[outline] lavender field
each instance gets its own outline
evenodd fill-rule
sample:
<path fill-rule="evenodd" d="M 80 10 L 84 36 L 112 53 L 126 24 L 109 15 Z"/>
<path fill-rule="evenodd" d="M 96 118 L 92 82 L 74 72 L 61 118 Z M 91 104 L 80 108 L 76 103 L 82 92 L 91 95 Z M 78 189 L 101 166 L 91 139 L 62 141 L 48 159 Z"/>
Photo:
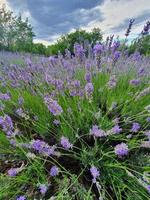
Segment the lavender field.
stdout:
<path fill-rule="evenodd" d="M 0 0 L 0 200 L 150 200 L 150 20 L 150 1 L 145 0 L 42 0 Z"/>
<path fill-rule="evenodd" d="M 111 43 L 97 44 L 92 48 L 90 46 L 84 48 L 80 44 L 75 44 L 73 56 L 67 49 L 64 56 L 62 55 L 46 57 L 20 53 L 0 52 L 0 125 L 1 129 L 0 138 L 0 199 L 6 200 L 11 199 L 23 200 L 28 199 L 61 199 L 68 200 L 72 199 L 79 200 L 107 199 L 118 200 L 144 200 L 149 199 L 150 187 L 150 154 L 149 154 L 150 142 L 150 58 L 142 55 L 137 52 L 129 56 L 126 51 L 119 51 L 119 41 L 115 41 Z"/>

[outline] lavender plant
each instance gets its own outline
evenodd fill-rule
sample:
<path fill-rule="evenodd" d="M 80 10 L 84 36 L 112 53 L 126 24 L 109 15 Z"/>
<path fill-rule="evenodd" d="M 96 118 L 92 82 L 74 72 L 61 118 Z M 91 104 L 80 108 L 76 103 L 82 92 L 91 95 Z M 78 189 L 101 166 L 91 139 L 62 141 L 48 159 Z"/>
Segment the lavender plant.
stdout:
<path fill-rule="evenodd" d="M 103 44 L 96 44 L 90 53 L 79 44 L 75 44 L 75 48 L 74 56 L 67 51 L 67 56 L 58 55 L 58 57 L 39 57 L 32 55 L 14 54 L 6 52 L 0 52 L 0 59 L 2 60 L 0 66 L 0 127 L 1 131 L 0 136 L 0 199 L 6 200 L 9 199 L 27 200 L 40 199 L 60 199 L 71 200 L 69 199 L 88 200 L 100 199 L 109 200 L 114 199 L 141 200 L 149 199 L 150 189 L 150 157 L 149 153 L 150 143 L 150 125 L 149 121 L 150 115 L 149 103 L 150 95 L 149 85 L 150 81 L 150 59 L 137 53 L 129 56 L 119 50 L 119 41 L 113 43 L 113 37 L 111 37 L 109 43 Z M 130 30 L 126 33 L 129 34 Z"/>

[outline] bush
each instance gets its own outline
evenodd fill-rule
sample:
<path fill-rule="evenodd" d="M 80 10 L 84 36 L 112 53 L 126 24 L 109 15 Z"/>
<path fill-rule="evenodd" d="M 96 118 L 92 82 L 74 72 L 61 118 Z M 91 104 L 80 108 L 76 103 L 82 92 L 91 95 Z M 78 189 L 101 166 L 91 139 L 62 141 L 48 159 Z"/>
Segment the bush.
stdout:
<path fill-rule="evenodd" d="M 150 70 L 149 59 L 136 53 L 129 57 L 123 54 L 118 50 L 119 45 L 115 43 L 110 47 L 99 44 L 95 45 L 93 49 L 92 54 L 85 51 L 81 45 L 76 45 L 75 52 L 75 56 L 71 56 L 68 51 L 65 57 L 59 54 L 58 58 L 52 57 L 46 58 L 29 55 L 25 55 L 6 53 L 1 53 L 1 89 L 0 98 L 1 102 L 0 107 L 1 111 L 0 122 L 1 131 L 0 138 L 0 199 L 64 199 L 68 200 L 73 199 L 111 199 L 144 200 L 149 199 L 150 186 L 149 173 L 150 169 L 149 164 L 150 159 L 148 151 L 150 145 L 149 134 L 150 126 L 149 99 L 150 95 L 149 80 L 149 74 Z"/>

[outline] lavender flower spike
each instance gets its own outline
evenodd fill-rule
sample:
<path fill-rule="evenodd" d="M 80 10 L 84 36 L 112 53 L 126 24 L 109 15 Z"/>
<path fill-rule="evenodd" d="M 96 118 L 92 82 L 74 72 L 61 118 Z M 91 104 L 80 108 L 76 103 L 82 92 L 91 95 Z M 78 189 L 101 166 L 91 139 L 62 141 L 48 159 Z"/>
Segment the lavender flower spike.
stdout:
<path fill-rule="evenodd" d="M 59 172 L 58 167 L 56 166 L 52 166 L 50 170 L 50 175 L 53 176 L 57 176 Z"/>
<path fill-rule="evenodd" d="M 118 126 L 120 125 L 115 125 L 112 129 L 112 130 L 115 134 L 119 134 L 122 130 L 123 129 Z"/>
<path fill-rule="evenodd" d="M 133 122 L 131 131 L 136 133 L 136 131 L 137 133 L 140 128 L 140 124 L 138 123 L 134 123 Z"/>
<path fill-rule="evenodd" d="M 92 83 L 88 83 L 85 85 L 85 89 L 86 95 L 87 97 L 91 97 L 93 92 L 94 88 Z"/>
<path fill-rule="evenodd" d="M 96 137 L 104 137 L 106 135 L 105 130 L 104 132 L 101 128 L 100 130 L 97 125 L 95 125 L 91 128 L 93 129 L 90 129 L 90 135 L 92 135 Z"/>
<path fill-rule="evenodd" d="M 97 179 L 100 175 L 100 174 L 99 170 L 94 166 L 93 165 L 90 169 L 91 174 L 93 178 L 92 180 L 94 184 L 95 182 L 96 184 L 96 177 Z"/>
<path fill-rule="evenodd" d="M 18 168 L 12 168 L 7 171 L 9 172 L 7 172 L 10 177 L 13 177 L 17 175 L 18 173 Z"/>
<path fill-rule="evenodd" d="M 57 101 L 50 98 L 51 97 L 46 96 L 44 99 L 45 102 L 50 112 L 55 116 L 60 115 L 63 111 L 61 107 L 57 102 Z"/>
<path fill-rule="evenodd" d="M 122 158 L 124 156 L 128 155 L 128 151 L 129 151 L 127 144 L 123 143 L 116 145 L 115 148 L 115 153 L 118 157 Z"/>
<path fill-rule="evenodd" d="M 40 193 L 44 195 L 47 191 L 48 187 L 44 184 L 41 184 L 39 185 Z"/>
<path fill-rule="evenodd" d="M 24 196 L 20 196 L 15 200 L 26 200 L 26 197 Z"/>
<path fill-rule="evenodd" d="M 6 93 L 5 94 L 1 93 L 0 96 L 0 100 L 10 100 L 10 95 Z"/>
<path fill-rule="evenodd" d="M 146 188 L 149 194 L 150 194 L 150 185 L 147 185 Z"/>
<path fill-rule="evenodd" d="M 61 142 L 62 147 L 67 150 L 73 147 L 72 146 L 72 145 L 69 141 L 69 139 L 63 136 L 61 138 L 60 144 Z"/>

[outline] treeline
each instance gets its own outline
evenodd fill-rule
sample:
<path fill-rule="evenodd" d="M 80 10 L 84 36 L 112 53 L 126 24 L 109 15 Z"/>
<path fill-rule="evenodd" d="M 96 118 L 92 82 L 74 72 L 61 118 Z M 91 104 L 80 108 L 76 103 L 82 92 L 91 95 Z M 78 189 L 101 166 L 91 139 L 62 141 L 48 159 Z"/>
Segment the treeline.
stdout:
<path fill-rule="evenodd" d="M 15 52 L 30 52 L 30 53 L 46 55 L 46 56 L 53 55 L 60 53 L 64 54 L 66 49 L 70 50 L 72 54 L 74 49 L 74 44 L 77 43 L 83 44 L 85 46 L 89 44 L 93 45 L 92 46 L 98 42 L 100 43 L 103 42 L 102 33 L 100 29 L 99 28 L 95 28 L 90 32 L 88 32 L 84 30 L 76 30 L 75 32 L 64 35 L 59 39 L 58 39 L 56 43 L 48 46 L 47 47 L 41 43 L 34 43 L 33 40 L 35 36 L 35 34 L 31 25 L 28 20 L 28 19 L 23 20 L 21 16 L 22 15 L 16 16 L 14 16 L 13 12 L 8 10 L 7 10 L 5 6 L 0 7 L 0 50 L 5 50 Z M 130 54 L 138 50 L 141 54 L 150 55 L 150 35 L 148 34 L 141 34 L 141 36 L 136 39 L 132 42 L 130 46 L 129 46 L 124 43 L 126 50 L 127 48 Z M 129 26 L 125 35 L 127 37 L 129 34 L 131 30 L 134 20 L 130 20 Z M 149 22 L 144 26 L 145 30 L 150 29 L 150 23 Z M 149 33 L 149 30 L 146 32 Z"/>

